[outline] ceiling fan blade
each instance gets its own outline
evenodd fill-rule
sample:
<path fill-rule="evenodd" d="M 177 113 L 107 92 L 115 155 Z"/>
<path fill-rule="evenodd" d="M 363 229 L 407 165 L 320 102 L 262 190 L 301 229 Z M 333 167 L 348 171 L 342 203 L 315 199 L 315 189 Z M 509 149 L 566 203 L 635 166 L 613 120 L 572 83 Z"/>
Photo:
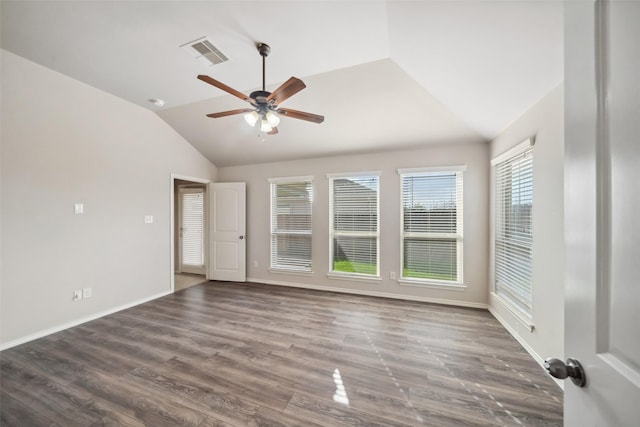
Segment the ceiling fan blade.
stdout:
<path fill-rule="evenodd" d="M 248 102 L 252 102 L 252 99 L 248 96 L 228 86 L 223 83 L 216 80 L 206 75 L 198 75 L 197 78 L 224 91 L 237 97 L 243 100 Z"/>
<path fill-rule="evenodd" d="M 274 105 L 278 105 L 285 100 L 294 95 L 306 87 L 303 81 L 295 77 L 291 77 L 266 98 L 266 102 L 273 101 Z"/>
<path fill-rule="evenodd" d="M 279 133 L 277 127 L 273 127 L 271 131 L 267 133 L 269 134 L 267 135 L 274 135 Z"/>
<path fill-rule="evenodd" d="M 322 123 L 324 120 L 324 116 L 319 115 L 301 111 L 284 108 L 279 108 L 277 112 L 283 112 L 286 117 L 304 120 L 316 123 Z"/>
<path fill-rule="evenodd" d="M 237 110 L 232 110 L 215 113 L 207 114 L 207 117 L 214 118 L 226 117 L 227 116 L 245 113 L 250 112 L 255 110 L 253 109 L 235 109 Z"/>

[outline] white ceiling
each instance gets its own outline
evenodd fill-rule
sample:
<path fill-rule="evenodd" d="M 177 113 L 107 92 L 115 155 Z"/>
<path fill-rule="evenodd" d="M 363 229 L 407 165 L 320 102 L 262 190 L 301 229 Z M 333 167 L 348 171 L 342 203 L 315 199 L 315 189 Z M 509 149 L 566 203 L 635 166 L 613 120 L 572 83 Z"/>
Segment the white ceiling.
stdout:
<path fill-rule="evenodd" d="M 556 1 L 283 1 L 1 1 L 1 47 L 155 112 L 218 166 L 223 166 L 410 147 L 422 144 L 490 140 L 562 81 L 562 2 Z M 261 85 L 261 60 L 254 43 L 267 42 L 273 49 L 267 60 L 267 86 L 272 90 L 292 75 L 304 80 L 308 88 L 286 101 L 283 106 L 325 115 L 326 121 L 320 125 L 283 117 L 279 135 L 266 137 L 266 143 L 238 116 L 215 119 L 204 117 L 209 112 L 246 107 L 242 101 L 196 79 L 197 74 L 207 74 L 247 94 Z M 203 65 L 178 47 L 206 35 L 231 61 L 211 67 Z M 154 97 L 167 101 L 162 109 L 147 101 Z"/>

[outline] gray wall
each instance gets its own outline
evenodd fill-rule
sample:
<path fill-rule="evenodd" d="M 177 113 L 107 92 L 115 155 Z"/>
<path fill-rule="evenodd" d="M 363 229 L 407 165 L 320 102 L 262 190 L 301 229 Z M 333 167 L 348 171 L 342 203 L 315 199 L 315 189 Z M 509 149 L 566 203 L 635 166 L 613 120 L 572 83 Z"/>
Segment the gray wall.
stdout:
<path fill-rule="evenodd" d="M 216 178 L 216 168 L 156 115 L 151 112 L 3 50 L 1 54 L 2 125 L 1 134 L 1 237 L 0 346 L 5 347 L 113 310 L 170 292 L 170 251 L 173 241 L 170 230 L 172 181 L 171 173 L 209 179 Z M 92 287 L 93 298 L 72 302 L 73 290 Z M 84 215 L 74 215 L 74 203 L 84 202 Z M 144 224 L 144 215 L 154 215 L 154 224 Z"/>
<path fill-rule="evenodd" d="M 491 143 L 491 158 L 495 157 L 508 150 L 530 136 L 535 135 L 534 161 L 533 246 L 533 306 L 532 311 L 534 330 L 530 331 L 494 294 L 490 294 L 490 310 L 540 363 L 547 357 L 562 357 L 564 352 L 564 197 L 563 184 L 564 128 L 563 85 L 555 89 L 542 99 Z M 491 245 L 493 254 L 494 208 L 494 185 L 491 181 Z M 495 281 L 492 256 L 489 278 L 490 289 L 493 293 Z"/>
<path fill-rule="evenodd" d="M 425 149 L 387 152 L 353 156 L 345 156 L 243 166 L 219 168 L 218 177 L 220 182 L 242 181 L 247 183 L 247 279 L 259 282 L 389 296 L 485 307 L 488 301 L 487 271 L 488 261 L 488 215 L 489 149 L 486 143 L 428 145 Z M 389 272 L 400 273 L 400 178 L 396 169 L 405 168 L 454 165 L 467 165 L 464 177 L 464 290 L 445 289 L 434 286 L 408 286 L 389 279 Z M 328 173 L 362 172 L 363 171 L 380 171 L 380 271 L 382 280 L 378 283 L 336 279 L 327 277 L 329 265 L 329 236 Z M 270 272 L 270 205 L 269 178 L 313 175 L 313 239 L 312 243 L 313 275 L 298 275 Z"/>

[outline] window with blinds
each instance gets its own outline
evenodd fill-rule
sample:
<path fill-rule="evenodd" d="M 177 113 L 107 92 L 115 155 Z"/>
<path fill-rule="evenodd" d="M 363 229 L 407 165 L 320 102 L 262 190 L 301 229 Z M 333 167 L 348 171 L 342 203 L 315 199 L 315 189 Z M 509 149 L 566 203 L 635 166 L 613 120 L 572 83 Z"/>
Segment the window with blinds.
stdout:
<path fill-rule="evenodd" d="M 527 314 L 531 314 L 532 272 L 532 242 L 533 238 L 532 221 L 533 193 L 533 150 L 530 148 L 525 151 L 495 165 L 495 292 L 505 297 Z"/>
<path fill-rule="evenodd" d="M 353 176 L 335 176 L 329 175 L 330 183 L 330 246 L 331 272 L 335 273 L 374 276 L 379 277 L 378 259 L 379 252 L 379 175 L 372 174 Z"/>
<path fill-rule="evenodd" d="M 311 177 L 298 177 L 300 178 L 271 179 L 271 268 L 296 271 L 312 271 L 312 264 L 311 246 L 312 236 L 312 184 Z"/>
<path fill-rule="evenodd" d="M 413 281 L 462 283 L 463 225 L 463 212 L 462 193 L 463 185 L 462 168 L 457 167 L 452 170 L 400 170 L 402 197 L 402 247 L 401 251 L 402 267 L 401 278 Z"/>
<path fill-rule="evenodd" d="M 182 188 L 179 190 L 180 196 L 181 222 L 181 259 L 183 271 L 190 272 L 188 268 L 191 267 L 202 268 L 204 265 L 204 190 L 200 189 L 194 189 Z"/>

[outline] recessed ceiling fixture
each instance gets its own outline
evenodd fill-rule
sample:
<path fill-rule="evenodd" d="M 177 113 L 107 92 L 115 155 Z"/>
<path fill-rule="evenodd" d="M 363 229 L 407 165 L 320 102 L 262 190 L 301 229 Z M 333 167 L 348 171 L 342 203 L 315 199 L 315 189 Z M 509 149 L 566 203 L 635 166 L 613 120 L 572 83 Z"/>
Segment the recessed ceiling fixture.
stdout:
<path fill-rule="evenodd" d="M 161 107 L 165 105 L 165 101 L 161 99 L 152 98 L 148 100 L 148 101 L 155 105 L 159 107 Z"/>
<path fill-rule="evenodd" d="M 280 115 L 287 117 L 304 120 L 316 123 L 324 122 L 324 117 L 320 115 L 279 107 L 280 104 L 306 87 L 305 83 L 293 76 L 279 87 L 272 93 L 265 90 L 265 66 L 266 58 L 270 52 L 270 47 L 264 43 L 258 43 L 257 48 L 262 58 L 262 90 L 253 92 L 248 96 L 206 75 L 198 75 L 199 79 L 239 98 L 251 104 L 254 108 L 239 109 L 210 114 L 206 116 L 213 118 L 217 118 L 244 113 L 244 118 L 251 127 L 260 122 L 260 131 L 272 135 L 278 133 L 277 127 L 280 122 Z"/>
<path fill-rule="evenodd" d="M 191 56 L 202 62 L 208 66 L 212 66 L 224 62 L 228 61 L 228 57 L 225 55 L 215 46 L 209 41 L 207 37 L 203 37 L 179 46 L 183 49 Z"/>

